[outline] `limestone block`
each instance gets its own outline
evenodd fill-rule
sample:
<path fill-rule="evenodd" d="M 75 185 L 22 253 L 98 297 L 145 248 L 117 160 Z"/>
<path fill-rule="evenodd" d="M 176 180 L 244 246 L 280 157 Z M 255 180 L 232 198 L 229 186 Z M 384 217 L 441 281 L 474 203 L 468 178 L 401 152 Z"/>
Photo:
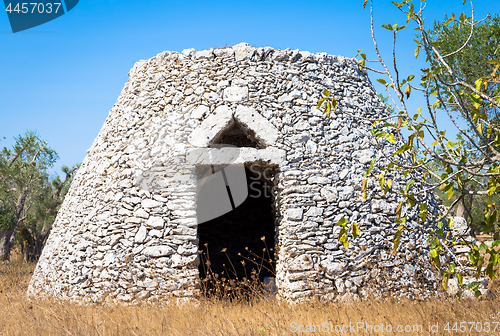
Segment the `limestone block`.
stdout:
<path fill-rule="evenodd" d="M 172 255 L 175 252 L 173 248 L 169 246 L 164 245 L 162 246 L 151 246 L 147 247 L 142 250 L 141 254 L 150 257 L 160 257 Z"/>
<path fill-rule="evenodd" d="M 163 230 L 159 230 L 153 229 L 154 230 L 150 230 L 149 233 L 150 236 L 153 237 L 161 238 L 163 235 Z"/>
<path fill-rule="evenodd" d="M 232 102 L 238 102 L 247 100 L 249 95 L 248 88 L 247 86 L 231 86 L 223 90 L 223 98 L 225 101 Z"/>
<path fill-rule="evenodd" d="M 357 157 L 361 164 L 366 164 L 371 162 L 374 157 L 375 159 L 375 150 L 371 149 L 367 149 L 359 151 L 353 153 L 353 157 Z"/>
<path fill-rule="evenodd" d="M 259 143 L 266 147 L 275 144 L 275 143 L 279 136 L 279 132 L 274 125 L 265 118 L 257 111 L 253 108 L 248 106 L 238 105 L 235 112 L 235 118 L 245 129 L 249 129 L 253 132 L 255 137 Z"/>
<path fill-rule="evenodd" d="M 236 61 L 240 61 L 250 59 L 252 58 L 256 51 L 256 48 L 252 47 L 246 43 L 241 43 L 236 45 L 232 48 L 234 51 L 235 55 L 235 59 Z"/>
<path fill-rule="evenodd" d="M 235 52 L 234 52 L 233 48 L 221 48 L 219 49 L 215 49 L 214 51 L 214 55 L 215 53 L 216 57 L 229 57 L 233 56 Z"/>
<path fill-rule="evenodd" d="M 323 208 L 313 207 L 311 207 L 305 214 L 305 216 L 310 217 L 314 217 L 321 216 L 323 213 Z"/>
<path fill-rule="evenodd" d="M 148 209 L 157 207 L 162 205 L 164 203 L 154 200 L 150 199 L 146 199 L 141 202 L 142 207 Z"/>
<path fill-rule="evenodd" d="M 331 183 L 331 179 L 329 177 L 317 176 L 312 176 L 307 179 L 307 180 L 309 184 L 327 184 Z"/>
<path fill-rule="evenodd" d="M 468 230 L 469 230 L 467 222 L 464 217 L 452 217 L 452 228 L 451 226 L 452 235 L 455 237 L 465 236 L 468 235 Z"/>
<path fill-rule="evenodd" d="M 317 152 L 318 148 L 318 146 L 314 141 L 310 140 L 306 142 L 306 149 L 309 153 L 314 154 Z"/>
<path fill-rule="evenodd" d="M 306 254 L 305 254 L 295 258 L 289 265 L 288 268 L 289 271 L 306 271 L 312 269 L 313 265 L 313 264 L 312 260 L 310 256 Z"/>
<path fill-rule="evenodd" d="M 145 241 L 147 234 L 147 230 L 145 226 L 143 225 L 141 225 L 134 239 L 134 241 L 138 243 L 142 243 Z"/>
<path fill-rule="evenodd" d="M 191 118 L 196 119 L 200 119 L 204 116 L 209 113 L 209 107 L 204 105 L 200 105 L 194 109 L 191 113 Z"/>
<path fill-rule="evenodd" d="M 345 264 L 340 262 L 324 262 L 326 263 L 322 263 L 322 266 L 325 268 L 325 272 L 333 279 L 344 271 Z"/>
<path fill-rule="evenodd" d="M 214 54 L 212 49 L 208 50 L 196 51 L 193 53 L 193 58 L 196 59 L 212 59 L 214 56 Z"/>
<path fill-rule="evenodd" d="M 138 210 L 134 212 L 134 216 L 141 218 L 147 219 L 148 217 L 149 219 L 149 214 L 143 209 L 142 208 L 138 209 Z"/>
<path fill-rule="evenodd" d="M 259 162 L 278 165 L 284 161 L 286 155 L 284 151 L 277 148 L 269 147 L 264 149 L 248 148 L 247 147 L 241 148 L 224 147 L 220 149 L 194 149 L 187 152 L 186 156 L 186 160 L 189 164 L 202 165 L 240 165 L 255 162 Z"/>
<path fill-rule="evenodd" d="M 287 209 L 285 212 L 285 219 L 296 220 L 302 220 L 303 214 L 303 209 L 299 208 L 300 209 Z"/>
<path fill-rule="evenodd" d="M 189 143 L 194 146 L 201 147 L 206 147 L 210 144 L 213 139 L 217 138 L 220 133 L 234 122 L 233 117 L 233 113 L 231 109 L 225 105 L 221 105 L 208 117 L 203 121 L 201 125 L 196 128 L 190 135 L 188 139 Z"/>
<path fill-rule="evenodd" d="M 349 200 L 354 196 L 355 191 L 353 187 L 351 186 L 347 186 L 343 187 L 339 194 L 339 198 L 344 201 Z"/>
<path fill-rule="evenodd" d="M 163 218 L 159 217 L 151 216 L 146 222 L 146 226 L 150 228 L 159 229 L 163 229 L 164 225 L 164 221 Z"/>

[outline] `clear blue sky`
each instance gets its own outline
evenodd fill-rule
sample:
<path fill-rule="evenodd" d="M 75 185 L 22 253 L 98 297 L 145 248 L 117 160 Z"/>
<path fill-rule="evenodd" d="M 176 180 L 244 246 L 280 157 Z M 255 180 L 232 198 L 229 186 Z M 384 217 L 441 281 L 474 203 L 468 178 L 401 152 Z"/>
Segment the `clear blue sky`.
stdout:
<path fill-rule="evenodd" d="M 34 128 L 61 156 L 54 169 L 58 171 L 63 164 L 70 165 L 82 161 L 127 80 L 127 73 L 137 60 L 149 58 L 165 50 L 180 51 L 186 48 L 204 49 L 212 47 L 231 46 L 244 41 L 258 47 L 290 48 L 353 57 L 360 48 L 373 60 L 374 56 L 369 27 L 369 10 L 362 10 L 362 1 L 279 0 L 255 1 L 214 1 L 124 0 L 120 1 L 98 0 L 80 0 L 79 4 L 71 11 L 59 18 L 40 26 L 15 34 L 11 32 L 6 12 L 0 13 L 0 138 L 7 137 L 0 142 L 0 147 L 10 147 L 14 142 L 13 137 Z M 462 0 L 450 1 L 429 1 L 426 17 L 429 24 L 436 19 L 442 20 L 444 13 L 470 13 L 470 5 L 462 6 Z M 415 44 L 411 40 L 414 32 L 409 30 L 401 34 L 400 39 L 410 41 L 399 44 L 398 50 L 405 75 L 416 72 L 423 65 L 422 60 L 415 61 L 413 55 Z M 376 1 L 375 18 L 377 27 L 385 23 L 405 23 L 390 1 Z M 488 13 L 499 13 L 500 2 L 480 0 L 474 2 L 477 17 L 483 17 Z M 381 49 L 390 48 L 390 32 L 379 30 Z M 373 83 L 378 76 L 371 76 Z M 416 100 L 415 109 L 420 105 Z"/>

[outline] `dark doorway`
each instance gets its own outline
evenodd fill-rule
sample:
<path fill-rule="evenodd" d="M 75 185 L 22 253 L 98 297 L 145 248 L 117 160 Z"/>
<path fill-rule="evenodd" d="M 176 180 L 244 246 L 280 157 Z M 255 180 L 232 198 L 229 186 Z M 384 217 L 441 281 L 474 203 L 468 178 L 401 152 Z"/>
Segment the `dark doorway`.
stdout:
<path fill-rule="evenodd" d="M 199 246 L 200 256 L 199 272 L 202 283 L 202 288 L 207 295 L 217 291 L 213 288 L 226 284 L 229 288 L 235 285 L 240 287 L 249 281 L 263 281 L 265 277 L 275 277 L 275 224 L 272 205 L 273 201 L 270 185 L 274 171 L 269 167 L 264 174 L 264 169 L 255 166 L 245 168 L 248 190 L 248 196 L 245 201 L 228 213 L 198 225 Z"/>

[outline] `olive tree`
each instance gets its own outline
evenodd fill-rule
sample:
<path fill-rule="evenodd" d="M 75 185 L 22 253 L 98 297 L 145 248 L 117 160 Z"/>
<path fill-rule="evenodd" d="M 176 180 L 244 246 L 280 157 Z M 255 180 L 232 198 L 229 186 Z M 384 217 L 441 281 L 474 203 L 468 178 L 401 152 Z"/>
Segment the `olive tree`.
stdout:
<path fill-rule="evenodd" d="M 500 106 L 500 93 L 499 80 L 500 54 L 497 39 L 486 39 L 480 48 L 493 51 L 481 59 L 474 55 L 475 67 L 470 61 L 460 62 L 477 42 L 488 32 L 483 25 L 490 17 L 479 20 L 475 17 L 473 4 L 471 0 L 469 14 L 451 15 L 430 30 L 424 25 L 426 1 L 422 0 L 416 4 L 413 0 L 391 1 L 402 14 L 402 22 L 382 25 L 392 37 L 392 54 L 389 60 L 383 59 L 375 33 L 373 9 L 374 3 L 370 0 L 371 33 L 376 59 L 372 61 L 359 51 L 359 66 L 380 76 L 377 81 L 385 87 L 395 111 L 387 117 L 370 119 L 373 123 L 371 133 L 376 139 L 385 138 L 399 147 L 396 151 L 382 154 L 389 160 L 383 171 L 400 170 L 411 173 L 417 171 L 423 172 L 425 178 L 420 189 L 415 188 L 410 181 L 403 190 L 394 190 L 382 176 L 375 176 L 372 172 L 375 159 L 366 173 L 361 191 L 366 199 L 367 180 L 372 177 L 380 180 L 382 190 L 401 193 L 406 197 L 396 211 L 397 219 L 401 224 L 394 236 L 394 248 L 397 249 L 399 238 L 405 229 L 405 222 L 400 217 L 403 203 L 412 208 L 417 194 L 439 190 L 452 200 L 448 210 L 438 214 L 427 213 L 426 204 L 420 204 L 419 209 L 422 222 L 429 220 L 436 224 L 436 228 L 428 239 L 430 260 L 443 273 L 443 285 L 446 289 L 449 276 L 455 274 L 461 287 L 473 289 L 479 298 L 478 282 L 463 286 L 462 275 L 457 271 L 455 262 L 445 268 L 440 262 L 440 254 L 457 244 L 469 244 L 468 260 L 476 269 L 476 275 L 480 277 L 487 254 L 486 275 L 493 279 L 497 277 L 499 254 L 495 248 L 500 242 L 498 227 L 498 209 L 495 196 L 500 193 L 500 122 L 496 112 Z M 461 237 L 451 239 L 446 233 L 446 226 L 452 227 L 451 215 L 456 206 L 474 195 L 482 195 L 485 203 L 482 232 L 494 232 L 494 240 L 491 246 L 471 244 Z M 416 29 L 414 57 L 425 57 L 426 66 L 417 74 L 404 74 L 399 65 L 400 59 L 396 52 L 397 38 L 403 29 Z M 317 104 L 329 116 L 331 110 L 337 108 L 339 102 L 327 90 Z M 423 97 L 425 104 L 414 111 L 409 108 L 408 99 L 417 93 Z M 455 129 L 456 138 L 451 138 L 448 131 L 438 126 L 445 117 Z M 338 239 L 346 242 L 348 228 L 344 220 L 337 224 L 343 227 Z M 465 37 L 455 39 L 452 44 L 443 32 L 450 33 L 458 31 Z M 352 225 L 353 239 L 357 236 L 359 229 Z M 368 5 L 368 0 L 364 0 L 363 9 Z M 353 114 L 352 118 L 364 118 Z"/>

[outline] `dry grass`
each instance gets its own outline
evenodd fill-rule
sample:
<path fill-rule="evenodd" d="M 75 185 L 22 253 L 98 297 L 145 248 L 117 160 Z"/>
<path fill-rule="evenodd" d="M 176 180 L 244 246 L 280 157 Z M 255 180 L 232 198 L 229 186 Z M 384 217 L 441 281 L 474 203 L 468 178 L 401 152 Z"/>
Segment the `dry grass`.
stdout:
<path fill-rule="evenodd" d="M 162 306 L 145 305 L 132 307 L 118 306 L 85 306 L 52 300 L 38 301 L 28 301 L 25 293 L 34 264 L 26 264 L 19 260 L 0 265 L 0 335 L 291 335 L 294 321 L 299 326 L 326 324 L 333 324 L 333 332 L 320 331 L 298 334 L 317 335 L 378 335 L 402 334 L 409 335 L 429 335 L 428 326 L 439 323 L 439 332 L 431 335 L 449 335 L 443 329 L 447 322 L 500 322 L 499 306 L 500 300 L 493 298 L 482 302 L 470 301 L 442 301 L 434 300 L 425 302 L 365 301 L 347 304 L 333 303 L 311 303 L 292 306 L 261 298 L 248 301 L 241 300 L 232 302 L 209 299 L 202 300 L 198 305 L 191 304 Z M 335 325 L 350 325 L 359 322 L 372 325 L 391 325 L 395 328 L 399 325 L 422 325 L 422 333 L 366 332 L 364 328 L 357 333 L 352 332 L 342 333 L 335 332 Z M 469 331 L 467 326 L 467 332 L 450 334 L 474 335 L 479 333 Z M 492 288 L 496 298 L 500 294 L 498 288 Z M 500 335 L 500 325 L 495 332 L 488 335 Z"/>

